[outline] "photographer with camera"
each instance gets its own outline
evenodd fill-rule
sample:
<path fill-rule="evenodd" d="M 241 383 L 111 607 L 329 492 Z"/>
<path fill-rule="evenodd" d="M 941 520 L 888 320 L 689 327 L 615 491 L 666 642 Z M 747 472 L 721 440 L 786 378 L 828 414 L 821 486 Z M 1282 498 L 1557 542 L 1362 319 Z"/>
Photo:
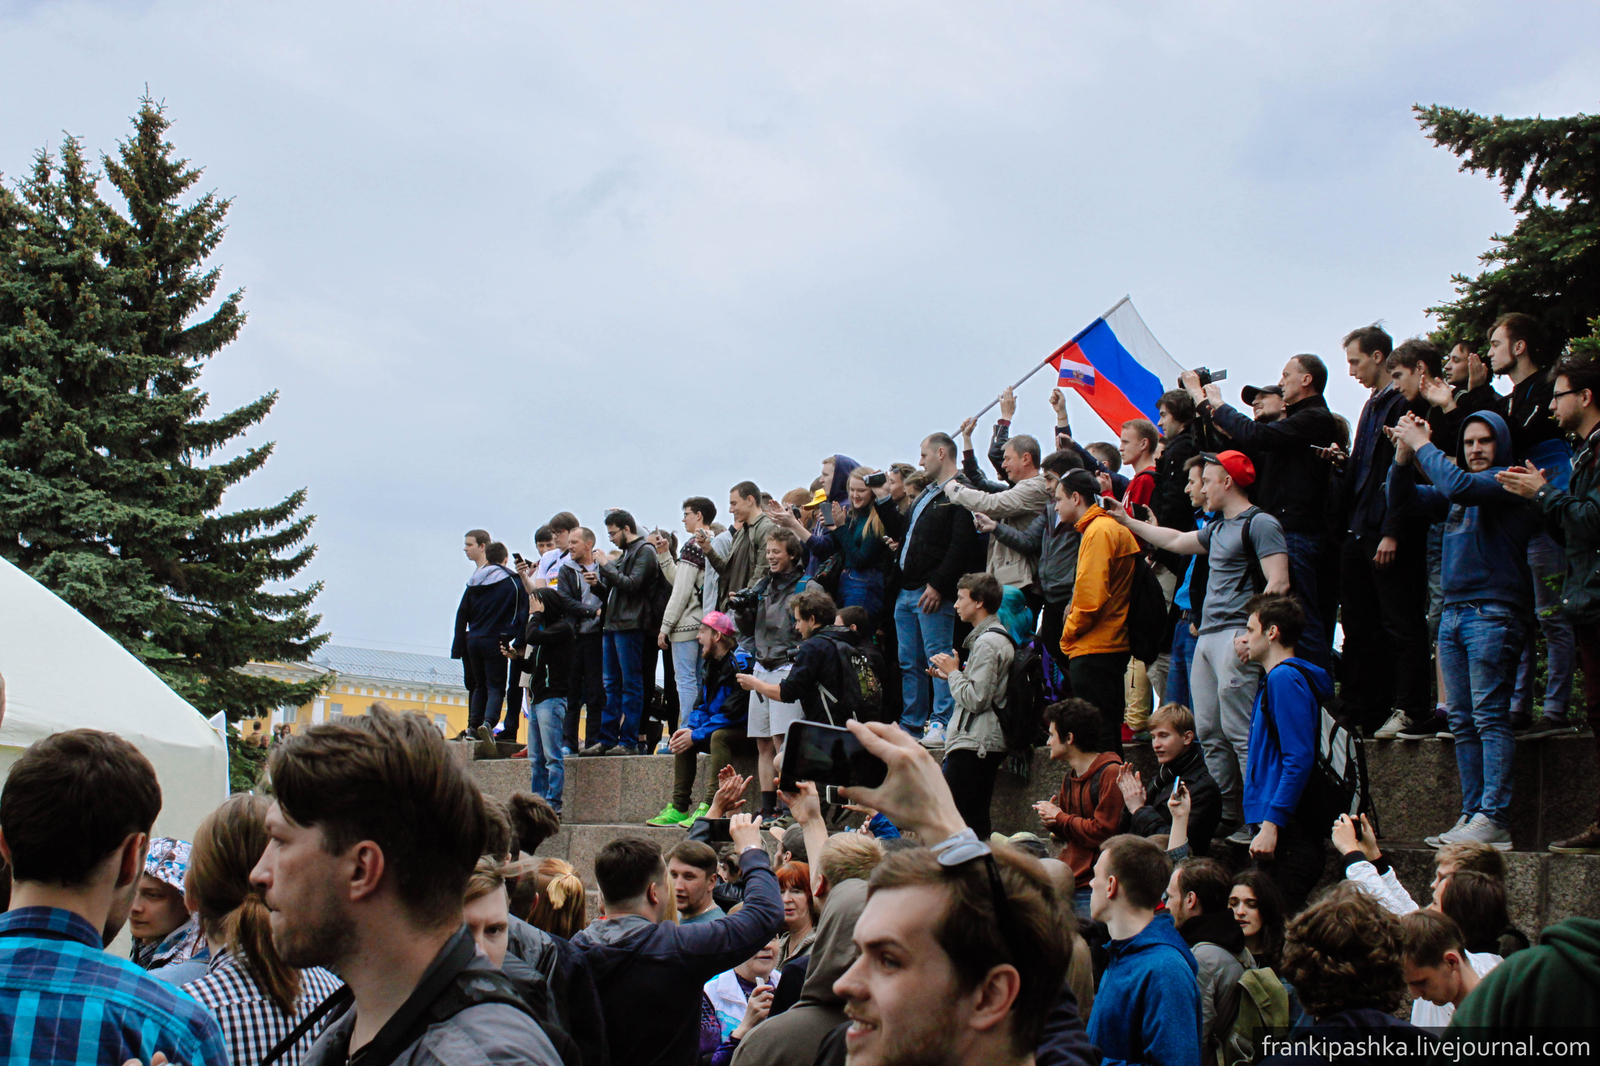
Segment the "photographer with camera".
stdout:
<path fill-rule="evenodd" d="M 766 540 L 764 554 L 767 573 L 755 586 L 735 593 L 728 600 L 742 637 L 748 639 L 756 664 L 752 672 L 755 679 L 779 685 L 789 674 L 801 639 L 788 602 L 806 586 L 802 565 L 804 549 L 798 537 L 787 528 L 773 528 Z M 758 755 L 758 776 L 762 798 L 761 818 L 770 821 L 778 815 L 774 762 L 790 723 L 805 716 L 799 704 L 776 701 L 758 692 L 751 693 L 747 733 L 756 740 Z"/>
<path fill-rule="evenodd" d="M 1281 523 L 1289 558 L 1291 586 L 1307 611 L 1307 625 L 1299 650 L 1308 659 L 1326 667 L 1329 661 L 1329 640 L 1322 627 L 1318 604 L 1317 572 L 1325 547 L 1328 470 L 1320 451 L 1335 441 L 1338 425 L 1323 396 L 1329 374 L 1325 363 L 1313 354 L 1298 354 L 1286 361 L 1279 382 L 1285 415 L 1267 423 L 1247 416 L 1223 401 L 1219 386 L 1202 384 L 1194 370 L 1181 375 L 1180 381 L 1198 410 L 1253 459 L 1257 470 L 1255 504 Z"/>

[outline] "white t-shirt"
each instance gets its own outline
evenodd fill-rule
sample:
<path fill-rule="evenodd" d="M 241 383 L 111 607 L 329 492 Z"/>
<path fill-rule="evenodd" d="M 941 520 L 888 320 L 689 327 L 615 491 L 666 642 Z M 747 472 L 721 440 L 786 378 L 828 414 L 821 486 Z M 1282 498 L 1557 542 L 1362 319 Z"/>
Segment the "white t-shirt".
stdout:
<path fill-rule="evenodd" d="M 542 554 L 535 570 L 536 587 L 554 587 L 557 583 L 557 572 L 563 559 L 567 557 L 567 553 L 560 549 L 552 549 Z"/>
<path fill-rule="evenodd" d="M 1438 1005 L 1426 999 L 1418 998 L 1412 1002 L 1410 1024 L 1424 1028 L 1446 1028 L 1449 1024 L 1455 1008 L 1453 1004 Z M 1475 973 L 1481 979 L 1503 960 L 1501 956 L 1491 953 L 1469 953 L 1467 958 Z"/>

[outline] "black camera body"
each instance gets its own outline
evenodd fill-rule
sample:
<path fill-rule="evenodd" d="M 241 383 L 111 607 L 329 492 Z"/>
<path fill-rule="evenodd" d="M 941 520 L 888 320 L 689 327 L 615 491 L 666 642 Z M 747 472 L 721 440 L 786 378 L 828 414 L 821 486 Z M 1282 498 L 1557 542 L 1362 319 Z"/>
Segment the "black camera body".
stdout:
<path fill-rule="evenodd" d="M 1199 383 L 1202 388 L 1214 382 L 1225 380 L 1227 376 L 1227 370 L 1212 371 L 1208 368 L 1203 367 L 1192 370 L 1199 377 Z M 1183 383 L 1180 377 L 1177 387 L 1184 388 Z"/>
<path fill-rule="evenodd" d="M 736 591 L 729 596 L 728 606 L 733 610 L 738 611 L 751 610 L 755 608 L 759 601 L 759 595 L 755 588 L 751 587 Z"/>
<path fill-rule="evenodd" d="M 875 473 L 864 476 L 863 481 L 867 487 L 876 489 L 885 485 L 887 478 L 887 472 L 880 471 Z"/>

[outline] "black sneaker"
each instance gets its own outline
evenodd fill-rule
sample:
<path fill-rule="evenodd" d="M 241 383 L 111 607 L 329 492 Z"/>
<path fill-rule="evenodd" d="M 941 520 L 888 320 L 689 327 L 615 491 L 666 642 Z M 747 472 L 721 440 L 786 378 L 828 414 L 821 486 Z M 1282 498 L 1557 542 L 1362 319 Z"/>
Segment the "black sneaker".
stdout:
<path fill-rule="evenodd" d="M 1409 740 L 1436 739 L 1441 732 L 1449 733 L 1448 721 L 1442 716 L 1436 714 L 1409 721 L 1395 733 L 1396 739 Z"/>
<path fill-rule="evenodd" d="M 1570 838 L 1548 844 L 1548 850 L 1553 853 L 1564 854 L 1600 854 L 1600 824 L 1590 823 L 1584 830 Z"/>
<path fill-rule="evenodd" d="M 1576 727 L 1564 720 L 1559 720 L 1540 714 L 1533 719 L 1525 731 L 1519 735 L 1523 739 L 1532 740 L 1550 737 L 1576 735 L 1578 731 Z"/>

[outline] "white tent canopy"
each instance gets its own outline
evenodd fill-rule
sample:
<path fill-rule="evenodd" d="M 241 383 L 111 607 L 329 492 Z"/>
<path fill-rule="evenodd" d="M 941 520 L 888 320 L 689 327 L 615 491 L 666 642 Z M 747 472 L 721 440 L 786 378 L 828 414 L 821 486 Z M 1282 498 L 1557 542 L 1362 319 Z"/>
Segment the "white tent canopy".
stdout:
<path fill-rule="evenodd" d="M 0 672 L 5 678 L 6 713 L 0 729 L 0 779 L 33 742 L 66 729 L 88 727 L 119 734 L 135 745 L 154 765 L 162 788 L 163 806 L 152 833 L 190 840 L 200 820 L 228 795 L 228 759 L 225 741 L 196 710 L 128 651 L 53 593 L 5 559 L 0 559 Z"/>

